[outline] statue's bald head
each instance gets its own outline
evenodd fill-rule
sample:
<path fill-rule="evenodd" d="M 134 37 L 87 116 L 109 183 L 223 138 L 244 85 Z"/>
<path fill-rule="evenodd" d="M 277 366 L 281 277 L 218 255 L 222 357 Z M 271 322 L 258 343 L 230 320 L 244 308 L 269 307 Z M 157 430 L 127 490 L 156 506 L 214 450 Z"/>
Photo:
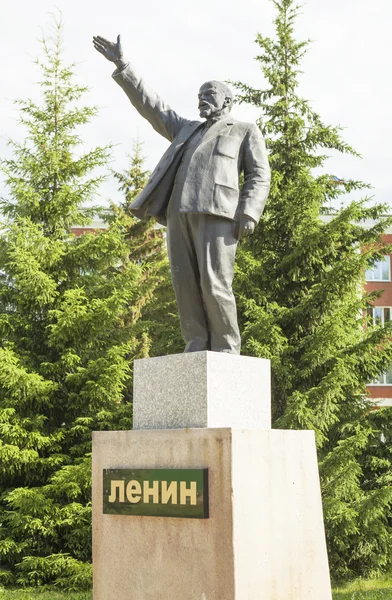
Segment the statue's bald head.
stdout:
<path fill-rule="evenodd" d="M 233 102 L 233 96 L 231 90 L 225 83 L 216 80 L 212 80 L 203 84 L 200 89 L 198 97 L 199 99 L 199 108 L 200 116 L 206 118 L 216 116 L 230 112 Z"/>
<path fill-rule="evenodd" d="M 223 82 L 215 80 L 211 80 L 211 81 L 205 83 L 202 87 L 206 86 L 210 86 L 215 89 L 221 94 L 225 96 L 225 98 L 229 99 L 231 105 L 233 102 L 233 95 L 229 87 Z"/>

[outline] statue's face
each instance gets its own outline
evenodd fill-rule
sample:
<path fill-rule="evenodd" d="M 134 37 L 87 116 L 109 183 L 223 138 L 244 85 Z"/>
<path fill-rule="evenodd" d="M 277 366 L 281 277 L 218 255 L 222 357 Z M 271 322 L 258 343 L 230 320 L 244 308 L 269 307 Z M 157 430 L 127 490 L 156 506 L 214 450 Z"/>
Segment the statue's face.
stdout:
<path fill-rule="evenodd" d="M 199 113 L 201 118 L 209 118 L 221 112 L 224 108 L 230 104 L 223 89 L 212 82 L 207 82 L 201 86 L 198 96 L 198 103 Z"/>

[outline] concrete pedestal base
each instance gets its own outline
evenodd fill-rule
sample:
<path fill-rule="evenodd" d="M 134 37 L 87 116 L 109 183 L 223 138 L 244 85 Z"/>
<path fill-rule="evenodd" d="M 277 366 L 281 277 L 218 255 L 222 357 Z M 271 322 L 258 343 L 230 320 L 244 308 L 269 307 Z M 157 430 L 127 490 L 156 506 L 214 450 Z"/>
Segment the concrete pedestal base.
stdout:
<path fill-rule="evenodd" d="M 332 600 L 330 587 L 314 436 L 310 431 L 245 430 L 223 429 L 191 429 L 100 432 L 94 434 L 93 455 L 93 538 L 94 600 Z M 208 468 L 210 517 L 206 519 L 191 519 L 111 515 L 103 514 L 103 492 L 102 473 L 104 468 Z"/>

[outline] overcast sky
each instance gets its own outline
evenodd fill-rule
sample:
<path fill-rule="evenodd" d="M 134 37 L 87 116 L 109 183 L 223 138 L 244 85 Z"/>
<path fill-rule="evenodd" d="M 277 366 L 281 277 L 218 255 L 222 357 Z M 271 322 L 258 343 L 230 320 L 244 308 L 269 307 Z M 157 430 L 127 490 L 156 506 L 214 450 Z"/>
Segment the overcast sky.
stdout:
<path fill-rule="evenodd" d="M 128 166 L 127 157 L 136 138 L 143 142 L 147 168 L 153 168 L 168 144 L 133 108 L 123 92 L 111 78 L 112 65 L 92 48 L 92 36 L 98 34 L 113 40 L 121 32 L 126 55 L 148 82 L 177 112 L 188 118 L 197 119 L 197 92 L 200 84 L 209 79 L 244 81 L 255 87 L 263 87 L 261 71 L 254 58 L 259 48 L 254 42 L 257 32 L 267 36 L 273 33 L 274 8 L 271 0 L 173 0 L 117 1 L 104 3 L 100 0 L 34 0 L 2 0 L 0 24 L 0 55 L 2 79 L 0 90 L 0 157 L 8 155 L 7 138 L 23 140 L 23 131 L 17 122 L 17 111 L 11 99 L 38 97 L 39 89 L 35 83 L 40 76 L 32 62 L 41 52 L 39 41 L 41 31 L 50 33 L 50 13 L 61 9 L 64 23 L 65 59 L 79 62 L 77 69 L 78 79 L 91 88 L 85 100 L 101 107 L 99 115 L 82 133 L 87 147 L 112 143 L 116 145 L 113 151 L 112 167 L 119 170 Z M 377 201 L 388 202 L 392 200 L 391 163 L 392 117 L 391 100 L 392 78 L 392 0 L 306 0 L 297 23 L 297 39 L 313 39 L 307 57 L 303 60 L 300 92 L 327 123 L 344 127 L 343 137 L 362 155 L 362 160 L 339 156 L 329 160 L 325 168 L 339 177 L 365 180 L 374 187 L 372 193 Z M 256 108 L 236 105 L 232 113 L 239 119 L 253 121 L 260 115 Z M 107 197 L 118 198 L 114 181 L 109 181 L 102 189 L 102 203 Z M 0 194 L 5 191 L 0 182 Z"/>

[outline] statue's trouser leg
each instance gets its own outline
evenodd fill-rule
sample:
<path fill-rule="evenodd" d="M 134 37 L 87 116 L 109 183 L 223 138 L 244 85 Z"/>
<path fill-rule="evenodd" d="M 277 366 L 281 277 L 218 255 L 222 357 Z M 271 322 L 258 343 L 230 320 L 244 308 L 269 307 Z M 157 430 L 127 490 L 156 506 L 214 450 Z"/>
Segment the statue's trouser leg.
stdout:
<path fill-rule="evenodd" d="M 234 264 L 237 242 L 235 235 L 236 224 L 231 220 L 204 214 L 181 213 L 168 210 L 168 246 L 173 285 L 180 315 L 182 334 L 187 345 L 186 352 L 207 349 L 224 352 L 240 353 L 240 335 L 237 322 L 236 304 L 232 290 L 232 284 L 234 273 Z"/>
<path fill-rule="evenodd" d="M 237 246 L 236 230 L 237 225 L 233 220 L 206 214 L 189 214 L 188 219 L 192 233 L 199 271 L 203 302 L 207 316 L 210 334 L 210 350 L 239 354 L 241 342 L 237 319 L 236 303 L 232 289 L 232 285 L 234 274 L 234 265 Z"/>
<path fill-rule="evenodd" d="M 209 332 L 206 314 L 204 309 L 200 285 L 200 277 L 191 232 L 188 227 L 186 216 L 176 211 L 169 211 L 167 217 L 167 242 L 172 281 L 180 317 L 181 333 L 186 344 L 185 352 L 201 351 L 210 349 L 209 342 Z"/>

